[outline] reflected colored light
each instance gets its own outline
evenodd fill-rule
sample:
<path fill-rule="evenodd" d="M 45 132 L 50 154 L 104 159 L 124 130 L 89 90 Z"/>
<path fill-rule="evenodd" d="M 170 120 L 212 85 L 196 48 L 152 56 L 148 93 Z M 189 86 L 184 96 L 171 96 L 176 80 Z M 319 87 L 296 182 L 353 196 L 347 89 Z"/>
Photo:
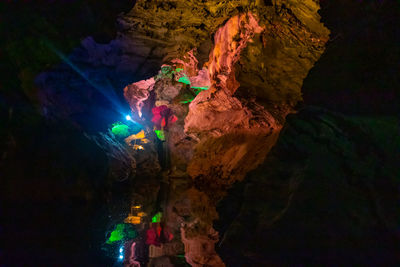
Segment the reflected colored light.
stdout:
<path fill-rule="evenodd" d="M 110 236 L 106 243 L 108 244 L 112 244 L 112 243 L 135 238 L 137 235 L 137 231 L 133 228 L 130 226 L 126 224 L 117 224 L 114 230 L 112 231 Z"/>
<path fill-rule="evenodd" d="M 162 213 L 160 212 L 156 213 L 152 218 L 152 223 L 157 223 L 161 222 Z"/>
<path fill-rule="evenodd" d="M 116 228 L 111 234 L 110 239 L 109 237 L 108 243 L 110 243 L 122 240 L 124 236 L 123 234 L 124 226 L 122 224 L 118 224 Z"/>
<path fill-rule="evenodd" d="M 127 216 L 129 217 L 125 218 L 124 222 L 127 223 L 136 225 L 141 223 L 141 217 L 139 216 Z"/>

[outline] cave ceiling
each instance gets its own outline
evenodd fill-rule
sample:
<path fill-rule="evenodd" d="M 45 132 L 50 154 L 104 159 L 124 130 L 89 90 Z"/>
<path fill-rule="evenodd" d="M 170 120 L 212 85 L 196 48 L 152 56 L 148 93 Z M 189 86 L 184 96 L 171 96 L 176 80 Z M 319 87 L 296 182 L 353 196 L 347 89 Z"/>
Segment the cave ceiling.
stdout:
<path fill-rule="evenodd" d="M 251 13 L 255 15 L 259 24 L 263 30 L 254 37 L 241 53 L 235 68 L 237 79 L 241 87 L 237 94 L 243 97 L 256 97 L 262 102 L 269 102 L 294 104 L 301 99 L 301 91 L 302 83 L 308 72 L 324 51 L 325 44 L 329 38 L 329 30 L 320 22 L 319 7 L 318 1 L 308 0 L 304 1 L 138 1 L 132 10 L 119 18 L 120 38 L 127 39 L 131 50 L 139 62 L 136 72 L 141 77 L 147 78 L 159 70 L 160 65 L 177 58 L 183 58 L 188 51 L 196 49 L 195 55 L 200 65 L 209 61 L 210 52 L 213 46 L 213 34 L 232 17 L 240 13 Z"/>

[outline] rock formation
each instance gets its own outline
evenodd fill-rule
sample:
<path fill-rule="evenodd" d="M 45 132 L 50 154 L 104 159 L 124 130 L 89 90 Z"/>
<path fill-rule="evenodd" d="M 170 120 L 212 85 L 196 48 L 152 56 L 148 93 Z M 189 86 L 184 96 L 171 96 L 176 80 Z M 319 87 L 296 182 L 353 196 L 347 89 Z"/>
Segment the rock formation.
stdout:
<path fill-rule="evenodd" d="M 142 109 L 145 105 L 156 106 L 166 105 L 178 116 L 178 121 L 165 133 L 168 150 L 171 157 L 169 179 L 173 180 L 179 175 L 191 179 L 194 187 L 190 183 L 178 190 L 173 190 L 164 210 L 177 210 L 174 203 L 189 202 L 185 216 L 169 215 L 171 227 L 178 230 L 178 224 L 183 223 L 181 233 L 187 260 L 192 266 L 224 266 L 213 248 L 219 238 L 212 225 L 218 217 L 214 207 L 232 184 L 243 179 L 247 173 L 263 162 L 271 147 L 275 144 L 285 120 L 286 115 L 294 111 L 294 105 L 300 100 L 302 80 L 323 51 L 329 32 L 319 21 L 318 4 L 313 1 L 295 1 L 291 3 L 251 1 L 237 9 L 236 2 L 214 3 L 210 1 L 194 6 L 189 13 L 188 8 L 193 2 L 166 2 L 160 3 L 139 1 L 133 10 L 126 16 L 120 19 L 124 37 L 131 40 L 133 47 L 155 47 L 145 52 L 147 58 L 144 64 L 151 64 L 152 60 L 161 60 L 165 65 L 157 76 L 127 86 L 124 90 L 126 98 L 137 117 L 144 121 L 148 120 Z M 199 87 L 205 88 L 194 96 L 193 100 L 179 101 L 185 91 Z M 207 62 L 201 64 L 205 51 L 203 47 L 209 40 L 210 33 L 214 35 Z"/>
<path fill-rule="evenodd" d="M 399 159 L 399 153 L 390 152 L 383 146 L 400 144 L 400 138 L 392 136 L 397 128 L 387 120 L 364 120 L 360 118 L 350 118 L 315 107 L 309 107 L 289 116 L 278 141 L 264 162 L 254 170 L 250 172 L 244 181 L 236 184 L 230 189 L 226 198 L 218 204 L 219 219 L 215 227 L 220 232 L 221 240 L 218 246 L 218 251 L 227 266 L 257 266 L 294 265 L 298 263 L 324 265 L 396 265 L 399 261 L 397 250 L 399 245 L 398 234 L 398 217 L 400 210 L 399 205 L 391 205 L 398 199 L 396 186 L 400 171 L 395 167 Z M 387 134 L 386 137 L 375 135 L 379 130 L 372 126 L 379 122 Z"/>
<path fill-rule="evenodd" d="M 127 250 L 119 247 L 128 237 L 103 250 L 104 242 L 112 227 L 123 222 L 131 209 L 129 223 L 145 222 L 135 226 L 140 233 L 154 217 L 158 220 L 161 214 L 168 238 L 158 240 L 151 253 L 164 256 L 152 261 L 152 265 L 200 266 L 360 265 L 398 266 L 400 244 L 398 206 L 399 148 L 398 121 L 392 117 L 366 118 L 345 116 L 302 104 L 302 95 L 308 87 L 308 101 L 337 110 L 377 113 L 376 108 L 391 114 L 399 109 L 395 99 L 399 82 L 396 75 L 399 64 L 398 2 L 375 0 L 371 1 L 265 0 L 215 1 L 98 0 L 94 1 L 45 1 L 40 3 L 8 1 L 14 7 L 2 15 L 1 66 L 0 107 L 2 151 L 0 164 L 2 228 L 7 247 L 4 251 L 5 265 L 111 265 Z M 140 234 L 126 248 L 136 241 L 140 259 L 130 259 L 144 263 L 148 255 L 144 236 Z"/>

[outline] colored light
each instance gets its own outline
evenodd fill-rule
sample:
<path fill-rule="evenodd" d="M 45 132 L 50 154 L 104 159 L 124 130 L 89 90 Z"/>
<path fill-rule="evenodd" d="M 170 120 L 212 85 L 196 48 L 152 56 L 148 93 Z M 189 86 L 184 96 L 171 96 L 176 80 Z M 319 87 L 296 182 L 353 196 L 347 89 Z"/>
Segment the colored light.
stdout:
<path fill-rule="evenodd" d="M 112 243 L 113 242 L 122 240 L 124 236 L 123 232 L 124 230 L 124 226 L 122 224 L 118 224 L 116 227 L 116 229 L 112 232 L 110 237 L 108 241 L 108 243 Z"/>
<path fill-rule="evenodd" d="M 142 129 L 141 131 L 133 136 L 134 139 L 141 139 L 145 138 L 145 133 Z"/>
<path fill-rule="evenodd" d="M 200 93 L 200 91 L 206 90 L 210 89 L 207 87 L 191 87 L 191 89 L 195 90 L 196 94 Z"/>
<path fill-rule="evenodd" d="M 113 133 L 113 134 L 117 135 L 121 137 L 125 137 L 129 136 L 129 126 L 123 124 L 119 124 L 118 123 L 114 124 L 111 130 Z"/>
<path fill-rule="evenodd" d="M 119 255 L 119 259 L 123 260 L 121 259 L 123 259 L 123 255 Z"/>
<path fill-rule="evenodd" d="M 132 120 L 131 116 L 130 115 L 126 115 L 125 119 L 126 117 L 126 120 L 130 120 L 128 121 Z"/>
<path fill-rule="evenodd" d="M 127 240 L 135 238 L 137 236 L 137 232 L 133 227 L 132 229 L 129 225 L 123 224 L 117 224 L 114 230 L 112 231 L 110 236 L 106 243 L 108 244 L 112 244 L 114 242 L 118 242 L 123 240 Z"/>
<path fill-rule="evenodd" d="M 156 223 L 161 222 L 162 213 L 160 212 L 156 213 L 152 218 L 152 223 Z"/>
<path fill-rule="evenodd" d="M 141 217 L 137 216 L 127 216 L 129 217 L 125 218 L 124 222 L 127 223 L 136 225 L 141 223 Z"/>
<path fill-rule="evenodd" d="M 190 81 L 188 77 L 187 76 L 183 76 L 179 78 L 178 81 L 179 82 L 190 85 Z"/>
<path fill-rule="evenodd" d="M 163 130 L 155 130 L 155 132 L 159 140 L 165 141 L 165 135 Z"/>
<path fill-rule="evenodd" d="M 210 89 L 207 87 L 191 87 L 191 89 L 196 96 L 202 91 Z M 191 95 L 192 96 L 189 96 L 185 99 L 179 102 L 185 104 L 192 102 L 194 100 L 195 96 Z"/>
<path fill-rule="evenodd" d="M 123 248 L 121 247 L 119 250 L 120 254 L 121 253 L 123 252 Z"/>

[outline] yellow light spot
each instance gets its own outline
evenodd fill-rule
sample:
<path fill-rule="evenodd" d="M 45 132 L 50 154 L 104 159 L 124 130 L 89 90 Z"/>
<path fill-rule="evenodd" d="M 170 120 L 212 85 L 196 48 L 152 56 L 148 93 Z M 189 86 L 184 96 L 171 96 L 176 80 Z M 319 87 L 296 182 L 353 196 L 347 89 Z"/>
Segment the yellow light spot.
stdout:
<path fill-rule="evenodd" d="M 134 139 L 141 139 L 145 138 L 145 134 L 144 130 L 141 130 L 140 132 L 134 135 Z"/>
<path fill-rule="evenodd" d="M 125 218 L 124 222 L 126 223 L 135 224 L 140 224 L 141 222 L 141 217 L 137 216 L 127 216 L 129 217 Z"/>
<path fill-rule="evenodd" d="M 141 145 L 137 145 L 135 144 L 133 148 L 136 150 L 144 150 L 144 147 Z"/>
<path fill-rule="evenodd" d="M 142 217 L 146 216 L 146 213 L 142 212 L 138 212 L 137 215 L 137 216 Z"/>

